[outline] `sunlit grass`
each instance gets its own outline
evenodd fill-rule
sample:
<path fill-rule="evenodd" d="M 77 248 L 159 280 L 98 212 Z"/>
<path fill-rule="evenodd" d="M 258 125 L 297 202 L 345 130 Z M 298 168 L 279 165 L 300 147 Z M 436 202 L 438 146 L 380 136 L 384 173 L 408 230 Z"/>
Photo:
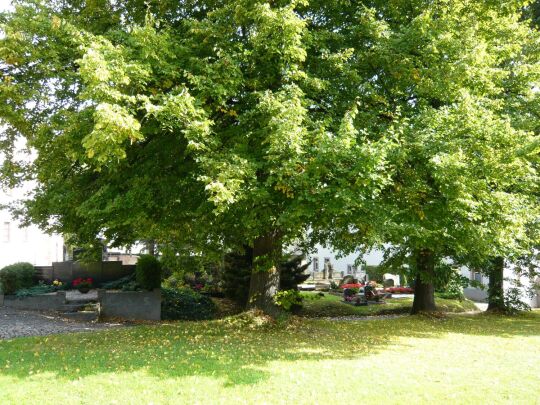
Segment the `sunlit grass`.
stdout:
<path fill-rule="evenodd" d="M 456 315 L 441 319 L 414 317 L 385 320 L 342 322 L 319 320 L 294 320 L 291 324 L 251 329 L 231 320 L 135 327 L 109 331 L 0 341 L 0 404 L 100 404 L 104 403 L 137 404 L 221 403 L 328 403 L 363 402 L 363 398 L 377 398 L 386 403 L 535 403 L 538 399 L 538 376 L 540 372 L 540 311 L 511 318 L 487 315 Z"/>

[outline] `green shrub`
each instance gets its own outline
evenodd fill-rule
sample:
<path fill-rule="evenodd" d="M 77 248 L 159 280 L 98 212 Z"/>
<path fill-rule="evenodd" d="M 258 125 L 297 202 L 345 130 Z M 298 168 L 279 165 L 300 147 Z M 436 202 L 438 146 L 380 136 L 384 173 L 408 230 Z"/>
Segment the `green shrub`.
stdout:
<path fill-rule="evenodd" d="M 20 262 L 5 267 L 0 270 L 0 290 L 2 290 L 4 294 L 9 295 L 14 294 L 17 290 L 32 287 L 35 283 L 34 279 L 35 275 L 35 270 L 32 264 L 24 262 Z"/>
<path fill-rule="evenodd" d="M 230 253 L 225 256 L 222 277 L 222 290 L 225 296 L 242 306 L 246 305 L 248 301 L 252 268 L 253 254 L 253 249 L 246 248 L 242 253 Z M 280 272 L 280 290 L 292 290 L 297 289 L 298 284 L 302 283 L 308 279 L 309 274 L 303 274 L 310 264 L 302 264 L 306 256 L 298 255 L 285 255 L 279 264 Z"/>
<path fill-rule="evenodd" d="M 123 290 L 125 286 L 131 285 L 131 284 L 135 282 L 135 273 L 129 275 L 116 280 L 104 283 L 101 286 L 102 289 L 111 290 Z"/>
<path fill-rule="evenodd" d="M 54 292 L 69 289 L 69 283 L 61 283 L 58 285 L 51 284 L 47 284 L 43 281 L 39 281 L 39 284 L 32 286 L 28 288 L 23 288 L 16 291 L 15 294 L 18 297 L 22 297 L 35 296 Z"/>
<path fill-rule="evenodd" d="M 481 282 L 476 280 L 469 280 L 468 282 L 468 286 L 482 290 L 486 290 L 486 286 Z M 465 288 L 467 287 L 466 285 Z"/>
<path fill-rule="evenodd" d="M 217 308 L 213 301 L 208 297 L 196 292 L 189 288 L 176 289 L 162 288 L 162 301 L 161 308 L 163 320 L 205 320 L 214 318 L 217 312 Z"/>
<path fill-rule="evenodd" d="M 384 279 L 384 274 L 388 272 L 383 266 L 373 265 L 365 265 L 364 268 L 369 280 L 377 282 L 378 284 L 383 283 Z"/>
<path fill-rule="evenodd" d="M 252 249 L 246 249 L 241 253 L 235 253 L 233 252 L 226 255 L 225 254 L 222 278 L 223 282 L 223 290 L 226 297 L 232 300 L 244 308 L 248 301 L 251 273 L 252 253 Z"/>
<path fill-rule="evenodd" d="M 150 291 L 161 286 L 161 264 L 158 259 L 153 256 L 149 255 L 143 255 L 139 257 L 136 266 L 136 281 L 142 288 Z"/>
<path fill-rule="evenodd" d="M 186 286 L 184 281 L 183 279 L 183 275 L 179 273 L 174 273 L 171 275 L 162 282 L 162 287 L 168 288 L 171 289 L 178 289 Z"/>
<path fill-rule="evenodd" d="M 507 314 L 516 314 L 522 311 L 530 311 L 531 307 L 526 303 L 522 301 L 522 294 L 519 288 L 513 287 L 504 290 L 504 304 Z"/>
<path fill-rule="evenodd" d="M 469 285 L 469 280 L 465 277 L 461 276 L 455 269 L 450 268 L 443 283 L 441 281 L 436 287 L 436 295 L 441 298 L 446 299 L 455 299 L 464 300 L 464 294 L 463 289 Z"/>
<path fill-rule="evenodd" d="M 280 283 L 279 290 L 296 290 L 299 284 L 304 283 L 311 275 L 305 273 L 311 263 L 311 262 L 304 263 L 305 259 L 306 259 L 304 255 L 291 254 L 283 257 L 283 260 L 280 264 Z"/>
<path fill-rule="evenodd" d="M 298 290 L 287 290 L 283 291 L 279 291 L 274 297 L 274 301 L 277 306 L 287 311 L 291 311 L 293 312 L 302 308 L 303 304 L 303 297 Z"/>

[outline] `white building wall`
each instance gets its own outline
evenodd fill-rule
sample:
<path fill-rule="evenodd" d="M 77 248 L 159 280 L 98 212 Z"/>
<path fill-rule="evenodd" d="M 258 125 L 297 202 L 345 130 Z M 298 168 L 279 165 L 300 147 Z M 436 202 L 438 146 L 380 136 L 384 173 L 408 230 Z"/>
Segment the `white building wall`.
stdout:
<path fill-rule="evenodd" d="M 335 251 L 328 247 L 317 245 L 314 253 L 310 254 L 307 259 L 312 261 L 308 272 L 314 272 L 314 259 L 318 259 L 318 272 L 323 272 L 324 266 L 325 258 L 329 258 L 334 268 L 334 278 L 340 277 L 342 271 L 344 275 L 349 274 L 349 266 L 353 266 L 359 255 L 353 254 L 338 259 Z M 487 301 L 487 287 L 489 282 L 489 278 L 481 273 L 475 273 L 466 267 L 462 267 L 460 270 L 461 275 L 469 279 L 478 281 L 484 285 L 484 289 L 474 288 L 470 287 L 463 290 L 466 297 L 475 301 Z M 525 292 L 526 288 L 530 286 L 532 282 L 523 276 L 520 281 L 525 286 L 523 289 L 522 300 L 533 308 L 540 308 L 540 292 L 533 297 L 529 297 Z M 375 250 L 361 257 L 367 265 L 379 265 L 383 259 L 383 252 Z M 515 279 L 515 274 L 511 268 L 506 268 L 504 275 L 505 279 L 504 286 L 505 290 L 513 286 L 511 280 Z M 400 281 L 399 276 L 386 274 L 385 279 L 393 278 L 395 285 L 400 285 Z M 365 274 L 359 265 L 357 273 L 357 277 L 363 277 Z"/>
<path fill-rule="evenodd" d="M 489 277 L 486 276 L 479 273 L 475 273 L 465 267 L 461 267 L 461 275 L 468 278 L 470 280 L 476 280 L 481 282 L 485 287 L 483 290 L 478 288 L 467 288 L 463 290 L 466 297 L 475 301 L 487 301 L 487 289 L 489 282 Z M 519 281 L 522 286 L 520 289 L 522 293 L 521 296 L 521 300 L 527 304 L 532 308 L 540 308 L 540 295 L 538 293 L 531 297 L 527 292 L 529 288 L 533 286 L 532 282 L 528 277 L 522 276 Z M 506 289 L 515 287 L 516 275 L 512 267 L 507 267 L 504 271 L 504 275 L 503 288 Z"/>
<path fill-rule="evenodd" d="M 315 271 L 322 272 L 324 268 L 325 259 L 329 258 L 333 268 L 335 277 L 340 276 L 342 271 L 344 275 L 351 274 L 350 270 L 355 267 L 355 263 L 358 258 L 358 254 L 353 254 L 338 258 L 336 252 L 331 248 L 325 246 L 317 245 L 315 251 L 308 256 L 308 261 L 311 261 L 309 271 L 314 272 L 314 259 L 318 259 L 318 269 Z M 383 257 L 381 252 L 377 251 L 374 251 L 367 254 L 362 257 L 363 261 L 368 265 L 377 265 L 381 263 Z M 357 266 L 357 275 L 365 274 L 362 270 L 362 266 Z"/>
<path fill-rule="evenodd" d="M 42 266 L 49 265 L 54 261 L 63 261 L 63 238 L 58 235 L 47 235 L 34 226 L 23 228 L 20 223 L 13 219 L 8 211 L 0 209 L 0 269 L 7 265 L 19 262 L 28 262 L 34 265 Z M 16 191 L 0 191 L 0 205 L 8 203 L 12 201 L 23 197 L 24 190 L 18 190 Z"/>

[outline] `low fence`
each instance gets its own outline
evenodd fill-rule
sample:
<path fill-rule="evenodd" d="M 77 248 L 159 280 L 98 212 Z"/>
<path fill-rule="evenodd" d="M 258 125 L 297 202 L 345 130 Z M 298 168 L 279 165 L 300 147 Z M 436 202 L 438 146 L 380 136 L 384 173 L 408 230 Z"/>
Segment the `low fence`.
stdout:
<path fill-rule="evenodd" d="M 55 262 L 50 266 L 36 266 L 36 278 L 50 283 L 55 280 L 59 280 L 66 283 L 70 283 L 79 277 L 86 278 L 90 277 L 94 280 L 95 284 L 99 284 L 116 280 L 131 274 L 135 272 L 135 265 L 123 265 L 122 262 L 117 261 L 103 262 L 83 263 L 71 261 L 65 262 Z"/>

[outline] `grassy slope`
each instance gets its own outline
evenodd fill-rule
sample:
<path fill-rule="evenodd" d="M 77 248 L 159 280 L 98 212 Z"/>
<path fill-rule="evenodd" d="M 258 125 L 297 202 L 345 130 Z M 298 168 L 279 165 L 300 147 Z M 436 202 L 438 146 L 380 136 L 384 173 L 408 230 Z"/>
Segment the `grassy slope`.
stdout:
<path fill-rule="evenodd" d="M 146 404 L 212 403 L 292 403 L 296 404 L 364 402 L 362 398 L 372 398 L 385 403 L 494 403 L 531 404 L 538 400 L 538 376 L 540 372 L 540 311 L 511 318 L 481 314 L 452 316 L 446 319 L 428 319 L 420 317 L 348 322 L 317 320 L 298 320 L 287 328 L 247 329 L 230 320 L 153 326 L 142 326 L 96 333 L 64 335 L 45 338 L 26 338 L 0 342 L 0 404 L 97 403 Z"/>
<path fill-rule="evenodd" d="M 355 306 L 343 303 L 341 297 L 336 296 L 326 293 L 323 298 L 314 300 L 308 298 L 317 294 L 305 292 L 303 293 L 306 297 L 304 307 L 300 314 L 301 316 L 312 317 L 356 316 L 363 316 L 383 314 L 390 314 L 409 313 L 412 307 L 412 298 L 398 298 L 386 300 L 386 304 L 363 306 Z M 436 303 L 439 310 L 443 312 L 464 312 L 477 310 L 474 303 L 468 300 L 459 301 L 436 298 Z"/>

